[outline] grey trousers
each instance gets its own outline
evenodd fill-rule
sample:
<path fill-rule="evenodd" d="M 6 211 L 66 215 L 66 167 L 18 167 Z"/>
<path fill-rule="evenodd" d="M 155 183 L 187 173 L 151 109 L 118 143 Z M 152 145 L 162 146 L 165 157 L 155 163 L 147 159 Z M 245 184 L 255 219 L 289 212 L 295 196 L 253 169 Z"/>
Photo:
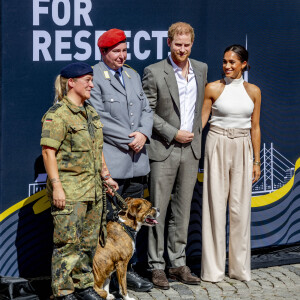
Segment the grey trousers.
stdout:
<path fill-rule="evenodd" d="M 201 278 L 206 281 L 216 282 L 220 281 L 224 278 L 226 255 L 226 209 L 228 203 L 230 228 L 229 235 L 229 276 L 236 279 L 248 281 L 251 279 L 250 268 L 250 256 L 251 252 L 250 241 L 250 226 L 251 204 L 252 181 L 253 157 L 252 145 L 248 129 L 231 129 L 225 130 L 212 125 L 206 139 L 204 169 L 203 197 L 202 218 L 202 253 Z"/>
<path fill-rule="evenodd" d="M 167 249 L 171 267 L 179 267 L 186 264 L 186 257 L 185 250 L 187 242 L 188 228 L 189 223 L 191 202 L 198 171 L 199 160 L 195 158 L 192 150 L 190 144 L 182 144 L 176 143 L 169 157 L 163 161 L 150 161 L 150 198 L 153 204 L 160 209 L 160 215 L 158 218 L 158 224 L 154 227 L 149 228 L 148 253 L 148 261 L 150 269 L 165 269 L 166 264 L 163 257 L 164 251 L 164 234 L 167 210 L 169 203 L 171 210 L 171 216 L 167 225 L 168 228 Z M 174 185 L 174 192 L 171 200 L 171 194 Z"/>

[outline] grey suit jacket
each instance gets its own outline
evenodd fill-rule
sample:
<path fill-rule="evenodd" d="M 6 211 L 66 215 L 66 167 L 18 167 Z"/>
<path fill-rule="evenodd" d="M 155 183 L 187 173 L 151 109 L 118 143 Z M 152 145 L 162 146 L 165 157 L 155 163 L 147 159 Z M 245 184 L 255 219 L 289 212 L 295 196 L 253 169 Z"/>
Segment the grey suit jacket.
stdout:
<path fill-rule="evenodd" d="M 102 61 L 94 66 L 94 77 L 93 79 L 94 87 L 91 92 L 91 97 L 88 101 L 96 110 L 100 116 L 100 119 L 103 124 L 104 145 L 103 150 L 106 163 L 113 178 L 120 179 L 131 178 L 148 174 L 149 170 L 149 160 L 145 146 L 137 155 L 131 148 L 127 145 L 134 140 L 128 135 L 136 130 L 146 135 L 150 141 L 153 123 L 153 114 L 146 96 L 142 88 L 140 76 L 132 69 L 124 66 L 122 73 L 124 81 L 125 89 L 111 73 L 107 67 Z"/>
<path fill-rule="evenodd" d="M 170 154 L 174 146 L 174 138 L 177 132 L 180 128 L 180 104 L 178 86 L 173 68 L 169 58 L 168 58 L 145 68 L 142 82 L 144 91 L 149 101 L 151 107 L 154 112 L 154 118 L 153 131 L 150 143 L 147 147 L 150 159 L 156 161 L 161 161 L 167 158 Z M 197 96 L 193 126 L 194 138 L 191 145 L 195 158 L 200 159 L 201 155 L 201 139 L 202 127 L 201 114 L 204 95 L 204 90 L 207 79 L 207 64 L 191 59 L 190 61 L 195 74 L 197 85 Z"/>

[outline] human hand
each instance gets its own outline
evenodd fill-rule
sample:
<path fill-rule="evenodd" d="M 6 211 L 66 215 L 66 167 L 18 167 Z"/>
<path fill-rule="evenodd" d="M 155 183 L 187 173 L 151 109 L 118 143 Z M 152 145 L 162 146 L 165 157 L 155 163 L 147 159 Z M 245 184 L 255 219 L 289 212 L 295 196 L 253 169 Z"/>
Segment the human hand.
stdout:
<path fill-rule="evenodd" d="M 114 188 L 116 190 L 120 189 L 119 188 L 118 183 L 115 181 L 110 177 L 111 178 L 109 178 L 105 180 L 104 179 L 104 184 L 108 183 L 106 184 L 108 184 Z M 107 187 L 107 193 L 112 196 L 114 196 L 114 193 L 111 188 L 107 185 L 106 185 Z"/>
<path fill-rule="evenodd" d="M 178 131 L 174 139 L 178 142 L 181 143 L 187 143 L 192 142 L 192 141 L 194 137 L 194 133 L 188 132 L 190 131 L 182 130 L 178 130 Z"/>
<path fill-rule="evenodd" d="M 53 184 L 53 205 L 60 209 L 64 209 L 66 204 L 66 200 L 65 193 L 62 187 L 60 182 L 56 184 Z"/>
<path fill-rule="evenodd" d="M 252 179 L 253 177 L 252 183 L 253 183 L 257 182 L 260 177 L 261 173 L 261 170 L 259 165 L 253 165 Z"/>
<path fill-rule="evenodd" d="M 144 146 L 145 142 L 146 144 L 147 137 L 143 134 L 140 132 L 134 132 L 130 134 L 129 137 L 134 137 L 134 139 L 130 144 L 129 142 L 128 146 L 137 153 L 141 151 Z"/>

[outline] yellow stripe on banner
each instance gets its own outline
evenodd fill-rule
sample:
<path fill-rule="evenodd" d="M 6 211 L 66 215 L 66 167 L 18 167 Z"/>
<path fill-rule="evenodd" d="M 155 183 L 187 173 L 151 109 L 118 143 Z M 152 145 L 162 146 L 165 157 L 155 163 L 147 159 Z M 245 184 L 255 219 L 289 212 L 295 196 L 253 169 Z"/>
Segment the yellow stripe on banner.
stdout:
<path fill-rule="evenodd" d="M 31 203 L 45 196 L 47 196 L 46 193 L 46 189 L 44 189 L 29 197 L 17 203 L 6 210 L 2 213 L 0 215 L 0 222 L 1 222 L 10 215 L 14 213 L 14 212 Z"/>
<path fill-rule="evenodd" d="M 197 176 L 197 178 L 199 182 L 203 182 L 204 173 L 198 173 Z"/>
<path fill-rule="evenodd" d="M 33 206 L 33 210 L 35 214 L 39 214 L 47 209 L 51 206 L 47 196 L 46 189 L 44 189 L 29 197 L 17 203 L 6 210 L 0 214 L 0 222 L 1 222 L 10 215 L 16 211 L 29 204 L 37 200 L 39 200 Z M 269 194 L 264 195 L 260 196 L 256 196 L 251 198 L 251 207 L 260 207 L 268 205 L 273 203 L 279 200 L 287 194 L 292 188 L 294 183 L 295 173 L 300 166 L 300 158 L 296 161 L 294 174 L 289 182 L 279 189 Z M 198 173 L 197 177 L 199 182 L 203 182 L 203 173 Z M 145 189 L 145 193 L 144 197 L 149 197 L 149 191 Z"/>
<path fill-rule="evenodd" d="M 46 194 L 34 204 L 33 207 L 34 214 L 38 214 L 41 213 L 51 207 L 51 203 L 50 202 L 47 194 Z"/>
<path fill-rule="evenodd" d="M 300 167 L 300 158 L 298 158 L 295 165 L 295 169 L 293 177 L 289 180 L 289 182 L 279 189 L 269 194 L 264 195 L 260 196 L 252 197 L 251 203 L 251 207 L 260 207 L 268 205 L 273 203 L 279 200 L 287 194 L 291 189 L 293 187 L 295 175 L 296 170 Z"/>
<path fill-rule="evenodd" d="M 300 167 L 300 158 L 298 158 L 295 165 L 295 169 L 293 177 L 289 180 L 289 182 L 279 189 L 271 193 L 265 195 L 259 196 L 255 196 L 251 198 L 251 207 L 260 207 L 268 205 L 273 203 L 279 200 L 287 194 L 291 189 L 293 187 L 295 174 L 296 170 Z M 203 173 L 198 173 L 197 177 L 199 182 L 203 182 Z"/>

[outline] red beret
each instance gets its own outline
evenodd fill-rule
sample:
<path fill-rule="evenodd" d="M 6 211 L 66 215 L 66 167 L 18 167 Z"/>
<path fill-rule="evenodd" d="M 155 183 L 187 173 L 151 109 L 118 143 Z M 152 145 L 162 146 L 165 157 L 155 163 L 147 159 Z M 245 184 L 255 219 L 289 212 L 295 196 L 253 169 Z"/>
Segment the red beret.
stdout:
<path fill-rule="evenodd" d="M 107 48 L 115 45 L 122 41 L 126 40 L 126 36 L 123 30 L 117 29 L 114 28 L 107 31 L 100 36 L 98 40 L 98 47 L 101 48 Z"/>

